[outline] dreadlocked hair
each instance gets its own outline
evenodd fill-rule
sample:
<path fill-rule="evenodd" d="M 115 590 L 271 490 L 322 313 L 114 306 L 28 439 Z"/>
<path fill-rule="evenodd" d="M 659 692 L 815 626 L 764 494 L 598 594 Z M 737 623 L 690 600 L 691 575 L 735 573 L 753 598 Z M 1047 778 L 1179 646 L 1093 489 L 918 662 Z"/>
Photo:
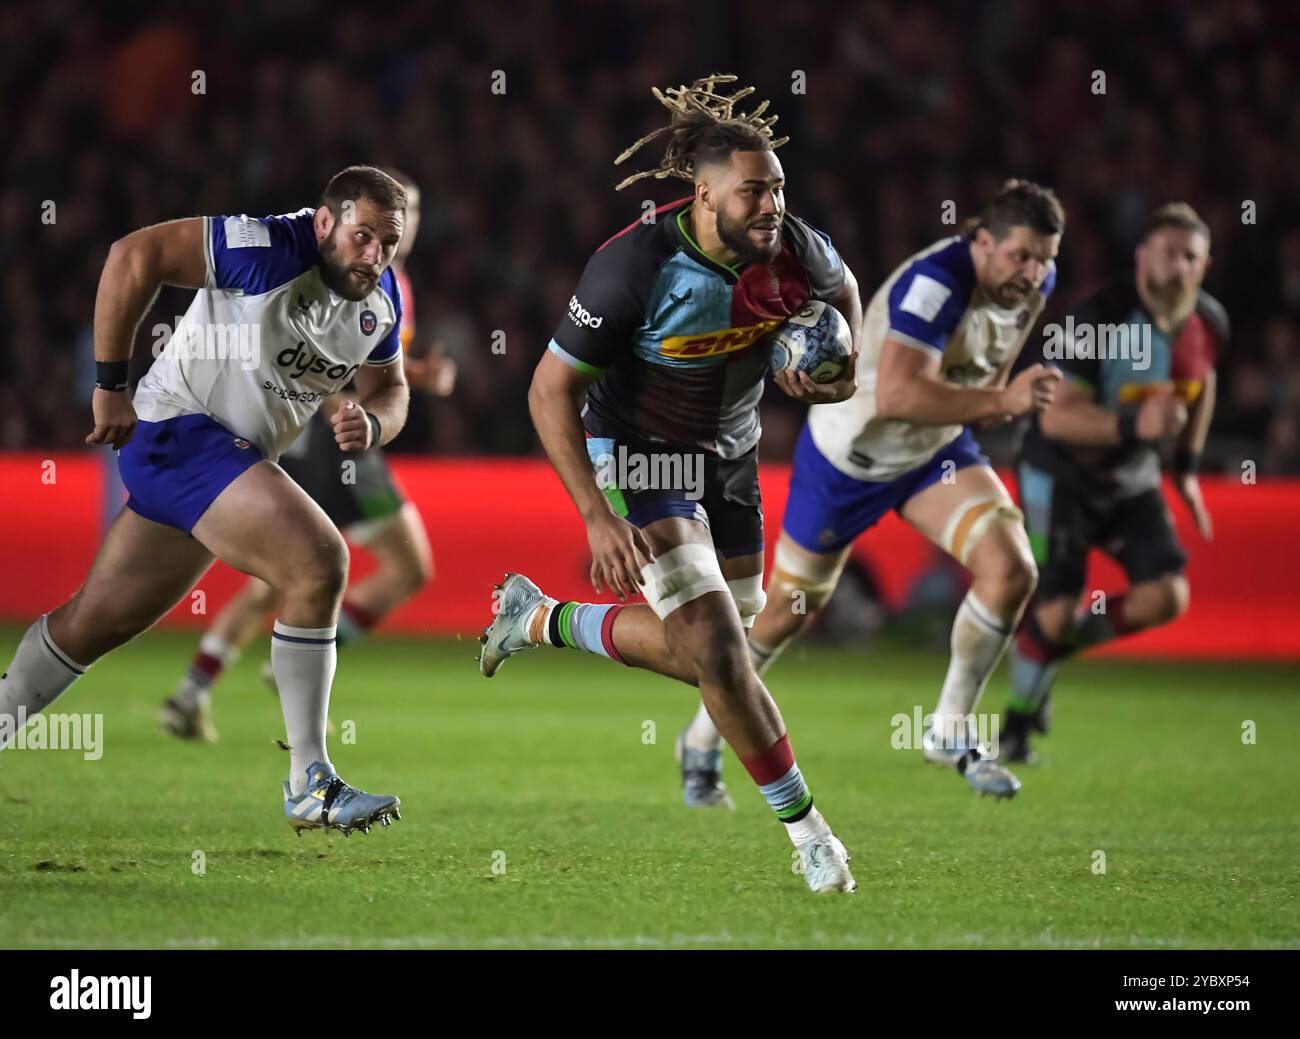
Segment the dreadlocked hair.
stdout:
<path fill-rule="evenodd" d="M 688 86 L 652 89 L 655 98 L 672 113 L 671 123 L 642 137 L 616 157 L 615 165 L 620 165 L 648 143 L 665 134 L 672 134 L 659 165 L 626 177 L 615 188 L 620 190 L 644 178 L 666 179 L 671 176 L 693 182 L 696 168 L 707 163 L 727 160 L 734 151 L 770 151 L 786 143 L 789 137 L 774 139 L 771 128 L 779 116 L 763 116 L 770 102 L 763 101 L 749 113 L 736 113 L 737 103 L 754 92 L 755 87 L 745 87 L 728 96 L 717 90 L 720 85 L 736 82 L 738 76 L 716 73 L 696 80 Z"/>

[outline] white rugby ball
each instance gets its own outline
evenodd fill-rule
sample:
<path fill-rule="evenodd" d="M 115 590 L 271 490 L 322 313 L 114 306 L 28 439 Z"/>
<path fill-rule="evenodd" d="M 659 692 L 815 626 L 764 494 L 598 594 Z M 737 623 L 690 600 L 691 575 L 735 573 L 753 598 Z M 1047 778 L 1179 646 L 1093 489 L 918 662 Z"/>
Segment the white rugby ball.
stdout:
<path fill-rule="evenodd" d="M 771 334 L 770 368 L 774 374 L 783 371 L 805 371 L 814 382 L 821 384 L 834 381 L 842 375 L 851 351 L 851 334 L 847 321 L 836 308 L 822 301 L 809 300 L 798 313 L 790 317 Z"/>

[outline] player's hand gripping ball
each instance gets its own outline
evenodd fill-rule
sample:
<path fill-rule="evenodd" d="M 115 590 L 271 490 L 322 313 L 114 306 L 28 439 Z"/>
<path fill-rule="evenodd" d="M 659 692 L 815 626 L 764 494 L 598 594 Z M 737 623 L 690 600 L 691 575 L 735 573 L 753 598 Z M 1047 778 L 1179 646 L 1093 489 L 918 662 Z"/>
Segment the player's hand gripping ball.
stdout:
<path fill-rule="evenodd" d="M 847 320 L 833 306 L 821 301 L 809 300 L 798 313 L 789 318 L 770 335 L 771 345 L 770 365 L 773 375 L 785 371 L 806 373 L 816 384 L 832 383 L 843 374 L 853 344 Z"/>

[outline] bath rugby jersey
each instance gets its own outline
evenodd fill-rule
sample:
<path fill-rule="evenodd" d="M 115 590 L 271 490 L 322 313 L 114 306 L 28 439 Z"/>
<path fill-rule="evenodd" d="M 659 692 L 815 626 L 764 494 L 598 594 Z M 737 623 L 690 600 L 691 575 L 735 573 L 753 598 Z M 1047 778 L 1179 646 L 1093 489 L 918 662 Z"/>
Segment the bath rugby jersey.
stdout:
<path fill-rule="evenodd" d="M 1202 289 L 1189 317 L 1171 336 L 1161 331 L 1146 310 L 1137 291 L 1135 276 L 1131 273 L 1109 282 L 1076 305 L 1062 323 L 1061 334 L 1043 337 L 1042 362 L 1058 366 L 1102 408 L 1116 409 L 1139 404 L 1154 391 L 1171 387 L 1189 406 L 1197 400 L 1229 336 L 1229 319 L 1222 305 Z M 1079 448 L 1045 436 L 1035 416 L 1022 446 L 1022 460 L 1077 488 L 1128 496 L 1159 486 L 1161 465 L 1156 448 L 1141 444 L 1103 448 Z"/>
<path fill-rule="evenodd" d="M 168 343 L 138 386 L 133 404 L 141 421 L 160 421 L 186 414 L 206 414 L 274 459 L 298 436 L 324 397 L 343 388 L 362 365 L 388 365 L 401 361 L 402 301 L 391 266 L 364 300 L 353 302 L 337 295 L 321 280 L 311 207 L 292 214 L 259 218 L 236 216 L 203 217 L 206 278 Z"/>
<path fill-rule="evenodd" d="M 605 243 L 590 259 L 548 348 L 563 360 L 600 378 L 589 388 L 583 418 L 589 432 L 604 436 L 624 434 L 701 450 L 731 460 L 752 451 L 760 436 L 758 409 L 770 355 L 770 343 L 765 337 L 812 298 L 832 302 L 844 291 L 845 267 L 827 236 L 787 212 L 783 223 L 781 252 L 770 262 L 730 267 L 708 256 L 693 239 L 689 214 L 693 199 L 686 198 L 659 208 L 652 222 L 636 222 Z"/>
<path fill-rule="evenodd" d="M 1026 329 L 1037 319 L 1055 285 L 1056 269 L 1052 261 L 1043 282 L 1018 306 L 1007 310 L 986 297 L 978 286 L 968 239 L 957 236 L 940 241 L 905 260 L 873 296 L 865 311 L 858 366 L 858 390 L 851 399 L 810 409 L 809 431 L 819 451 L 839 470 L 862 481 L 890 481 L 926 462 L 961 434 L 962 424 L 930 426 L 877 416 L 875 401 L 878 362 L 885 339 L 895 339 L 908 346 L 938 356 L 942 378 L 961 387 L 988 386 L 1006 360 L 1011 359 Z"/>

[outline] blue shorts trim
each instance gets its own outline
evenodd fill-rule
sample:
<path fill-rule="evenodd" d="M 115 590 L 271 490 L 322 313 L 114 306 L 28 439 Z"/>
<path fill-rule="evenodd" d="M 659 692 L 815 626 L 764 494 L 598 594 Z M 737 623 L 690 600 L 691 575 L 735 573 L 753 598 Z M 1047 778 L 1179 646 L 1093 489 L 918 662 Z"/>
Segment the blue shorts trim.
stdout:
<path fill-rule="evenodd" d="M 783 529 L 800 546 L 814 553 L 831 553 L 841 549 L 879 521 L 885 514 L 902 506 L 912 497 L 937 482 L 945 472 L 972 466 L 989 464 L 968 428 L 925 463 L 893 480 L 880 482 L 862 481 L 841 472 L 820 453 L 806 423 L 797 442 Z M 946 469 L 945 463 L 954 463 Z"/>
<path fill-rule="evenodd" d="M 195 414 L 154 422 L 139 421 L 131 442 L 118 453 L 121 477 L 130 494 L 127 507 L 147 519 L 188 533 L 226 487 L 265 456 L 255 445 L 239 437 L 207 415 Z"/>
<path fill-rule="evenodd" d="M 699 521 L 707 528 L 709 524 L 708 513 L 699 502 L 681 498 L 665 498 L 657 500 L 653 500 L 629 511 L 625 517 L 627 521 L 638 527 L 643 528 L 656 521 L 667 518 L 682 518 Z"/>

